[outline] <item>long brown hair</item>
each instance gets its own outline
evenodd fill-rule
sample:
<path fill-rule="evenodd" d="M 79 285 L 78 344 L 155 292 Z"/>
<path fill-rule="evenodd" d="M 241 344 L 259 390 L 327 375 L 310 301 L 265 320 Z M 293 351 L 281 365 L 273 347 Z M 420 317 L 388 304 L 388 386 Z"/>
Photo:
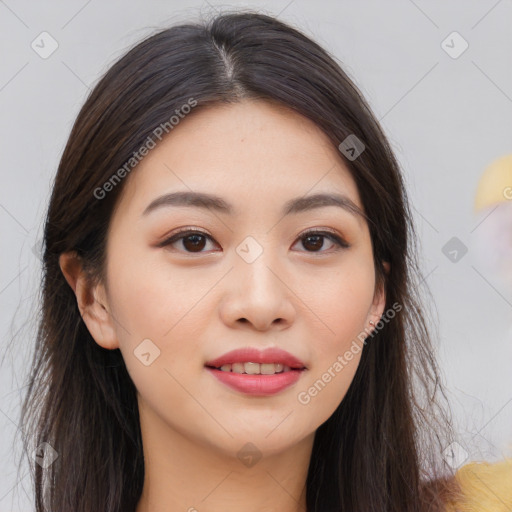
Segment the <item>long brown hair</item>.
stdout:
<path fill-rule="evenodd" d="M 307 512 L 349 511 L 353 512 L 384 511 L 410 512 L 442 510 L 442 486 L 430 484 L 452 475 L 442 460 L 442 451 L 452 440 L 451 423 L 441 401 L 445 399 L 424 307 L 419 305 L 420 277 L 414 228 L 401 172 L 386 137 L 360 92 L 333 57 L 302 33 L 272 17 L 252 12 L 221 13 L 208 22 L 184 24 L 165 29 L 140 42 L 108 70 L 91 92 L 77 118 L 60 161 L 45 222 L 41 319 L 21 419 L 24 443 L 28 452 L 47 442 L 59 455 L 46 469 L 30 460 L 35 486 L 35 511 L 70 512 L 134 512 L 140 498 L 144 477 L 144 463 L 135 388 L 119 350 L 105 350 L 93 340 L 81 317 L 76 300 L 59 267 L 59 254 L 76 250 L 93 281 L 104 279 L 106 235 L 112 214 L 125 180 L 118 180 L 100 199 L 98 191 L 169 118 L 171 114 L 194 98 L 196 110 L 207 105 L 257 98 L 285 105 L 316 123 L 337 147 L 351 134 L 364 143 L 365 149 L 355 160 L 340 152 L 356 183 L 369 223 L 377 284 L 386 283 L 386 310 L 394 304 L 402 305 L 400 313 L 376 331 L 364 348 L 360 363 L 349 390 L 331 417 L 317 429 L 306 484 Z M 386 274 L 382 261 L 390 261 L 391 273 Z"/>

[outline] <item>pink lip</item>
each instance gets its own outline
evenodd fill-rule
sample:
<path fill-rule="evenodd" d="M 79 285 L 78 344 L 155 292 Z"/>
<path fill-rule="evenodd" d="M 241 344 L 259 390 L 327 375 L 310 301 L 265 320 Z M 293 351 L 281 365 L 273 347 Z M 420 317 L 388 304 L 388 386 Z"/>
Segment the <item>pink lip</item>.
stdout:
<path fill-rule="evenodd" d="M 307 369 L 304 363 L 286 351 L 276 348 L 269 348 L 263 351 L 252 348 L 245 348 L 232 351 L 206 363 L 207 370 L 220 381 L 231 388 L 243 393 L 255 396 L 268 396 L 279 392 L 294 384 L 301 376 L 303 372 Z M 254 375 L 225 372 L 218 369 L 225 364 L 231 364 L 239 362 L 272 363 L 279 363 L 291 367 L 290 371 L 269 375 Z"/>
<path fill-rule="evenodd" d="M 305 370 L 300 370 L 296 369 L 271 375 L 257 375 L 241 374 L 230 372 L 226 372 L 207 366 L 207 370 L 220 381 L 229 387 L 243 393 L 255 396 L 266 396 L 275 394 L 285 389 L 295 383 L 301 376 Z"/>
<path fill-rule="evenodd" d="M 231 364 L 239 362 L 270 363 L 280 363 L 296 369 L 302 369 L 306 368 L 305 364 L 297 358 L 284 350 L 276 348 L 269 348 L 263 351 L 253 348 L 245 348 L 231 351 L 213 360 L 206 362 L 204 366 L 215 368 L 219 368 L 225 364 Z"/>

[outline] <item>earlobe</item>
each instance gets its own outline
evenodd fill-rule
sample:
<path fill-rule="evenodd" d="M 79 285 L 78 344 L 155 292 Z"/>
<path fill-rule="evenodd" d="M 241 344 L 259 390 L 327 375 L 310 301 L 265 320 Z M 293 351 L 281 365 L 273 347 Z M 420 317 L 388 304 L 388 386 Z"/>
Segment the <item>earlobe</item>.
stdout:
<path fill-rule="evenodd" d="M 386 302 L 386 293 L 384 285 L 382 285 L 376 294 L 374 300 L 372 311 L 373 315 L 376 319 L 376 323 L 379 321 L 384 313 L 384 310 Z"/>
<path fill-rule="evenodd" d="M 376 325 L 384 313 L 384 309 L 386 304 L 386 290 L 385 283 L 386 282 L 382 281 L 380 287 L 376 289 L 370 315 L 374 319 L 372 320 Z M 383 261 L 382 264 L 386 272 L 389 276 L 390 268 L 390 263 L 386 261 Z"/>
<path fill-rule="evenodd" d="M 91 335 L 98 344 L 104 348 L 109 349 L 119 348 L 112 315 L 110 314 L 107 299 L 103 284 L 92 286 L 83 268 L 82 263 L 78 255 L 74 252 L 68 253 L 62 253 L 59 258 L 59 264 L 64 277 L 75 294 L 79 311 L 85 324 Z"/>

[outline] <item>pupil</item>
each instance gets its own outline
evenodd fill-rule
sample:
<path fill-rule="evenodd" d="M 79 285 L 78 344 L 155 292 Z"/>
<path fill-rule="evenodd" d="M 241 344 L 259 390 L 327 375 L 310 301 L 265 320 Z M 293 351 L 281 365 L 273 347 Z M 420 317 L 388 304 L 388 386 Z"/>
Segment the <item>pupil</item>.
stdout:
<path fill-rule="evenodd" d="M 314 248 L 319 249 L 322 247 L 323 243 L 322 236 L 318 235 L 311 235 L 313 236 L 308 236 L 306 237 L 306 241 L 311 239 L 316 240 L 316 244 L 312 244 L 314 245 Z"/>
<path fill-rule="evenodd" d="M 201 235 L 189 235 L 183 239 L 183 242 L 186 248 L 189 249 L 187 242 L 188 241 L 193 240 L 192 244 L 191 245 L 192 251 L 193 253 L 195 249 L 201 251 L 204 246 L 204 237 Z"/>

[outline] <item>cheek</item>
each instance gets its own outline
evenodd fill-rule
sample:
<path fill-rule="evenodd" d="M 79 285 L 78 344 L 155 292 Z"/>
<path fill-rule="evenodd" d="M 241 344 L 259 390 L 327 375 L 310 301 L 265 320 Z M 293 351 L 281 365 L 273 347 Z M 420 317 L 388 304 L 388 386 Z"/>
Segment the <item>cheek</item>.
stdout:
<path fill-rule="evenodd" d="M 141 250 L 137 252 L 118 254 L 112 251 L 111 258 L 112 263 L 109 267 L 110 296 L 114 315 L 123 323 L 134 338 L 147 337 L 164 338 L 177 328 L 198 303 L 214 281 L 203 279 L 192 269 L 173 268 L 161 258 L 152 257 L 150 253 Z"/>
<path fill-rule="evenodd" d="M 320 357 L 341 350 L 360 334 L 366 325 L 367 317 L 372 305 L 374 294 L 374 270 L 371 262 L 364 258 L 355 256 L 344 265 L 340 265 L 339 269 L 317 280 L 315 287 L 313 279 L 304 283 L 303 292 L 304 301 L 312 311 L 308 314 L 317 318 L 322 332 L 323 343 L 315 349 Z"/>
<path fill-rule="evenodd" d="M 332 274 L 324 285 L 316 288 L 317 293 L 308 292 L 308 305 L 311 309 L 310 318 L 318 327 L 316 334 L 311 330 L 315 342 L 311 345 L 312 363 L 311 372 L 301 389 L 304 395 L 298 397 L 300 403 L 311 405 L 316 414 L 327 419 L 342 400 L 352 381 L 358 367 L 367 334 L 363 329 L 370 327 L 365 323 L 373 301 L 374 287 L 373 268 L 363 257 L 357 262 L 355 257 L 352 265 L 340 266 L 340 270 Z"/>
<path fill-rule="evenodd" d="M 133 254 L 129 257 L 122 256 L 116 260 L 113 252 L 111 260 L 119 263 L 111 268 L 111 306 L 116 319 L 116 330 L 122 354 L 129 372 L 138 389 L 149 390 L 164 384 L 170 393 L 179 393 L 179 386 L 163 370 L 168 369 L 180 382 L 188 380 L 187 374 L 193 365 L 197 366 L 197 371 L 202 370 L 203 365 L 201 341 L 207 331 L 206 321 L 210 316 L 205 309 L 208 305 L 208 293 L 219 279 L 211 270 L 171 267 L 163 258 L 152 258 L 147 254 Z M 146 367 L 136 355 L 149 352 L 152 363 Z"/>
<path fill-rule="evenodd" d="M 171 272 L 169 267 L 150 261 L 147 255 L 133 255 L 111 270 L 112 289 L 110 293 L 111 304 L 116 320 L 116 331 L 121 351 L 128 371 L 137 389 L 147 402 L 157 401 L 152 404 L 157 408 L 163 405 L 157 402 L 164 388 L 166 398 L 180 404 L 181 409 L 187 408 L 187 401 L 183 399 L 182 387 L 177 382 L 186 382 L 192 365 L 196 363 L 198 370 L 202 369 L 203 362 L 201 357 L 200 334 L 206 330 L 200 319 L 205 317 L 201 299 L 215 281 L 197 279 L 191 282 L 192 271 L 185 272 L 176 268 Z M 150 353 L 146 360 L 149 364 L 145 366 L 143 354 Z"/>
<path fill-rule="evenodd" d="M 314 430 L 331 417 L 335 410 L 343 400 L 352 382 L 360 361 L 361 353 L 359 353 L 349 362 L 342 363 L 334 357 L 328 359 L 325 364 L 317 365 L 316 370 L 312 372 L 297 392 L 296 398 L 300 412 L 302 411 L 303 417 L 307 420 L 310 430 Z"/>
<path fill-rule="evenodd" d="M 329 418 L 344 398 L 352 382 L 358 368 L 364 346 L 364 341 L 367 334 L 364 330 L 368 309 L 371 303 L 372 295 L 358 287 L 342 286 L 332 286 L 330 300 L 326 300 L 321 311 L 325 313 L 322 320 L 325 324 L 314 338 L 314 343 L 311 348 L 312 360 L 311 369 L 308 374 L 297 394 L 297 401 L 305 407 L 312 421 L 321 424 Z"/>

